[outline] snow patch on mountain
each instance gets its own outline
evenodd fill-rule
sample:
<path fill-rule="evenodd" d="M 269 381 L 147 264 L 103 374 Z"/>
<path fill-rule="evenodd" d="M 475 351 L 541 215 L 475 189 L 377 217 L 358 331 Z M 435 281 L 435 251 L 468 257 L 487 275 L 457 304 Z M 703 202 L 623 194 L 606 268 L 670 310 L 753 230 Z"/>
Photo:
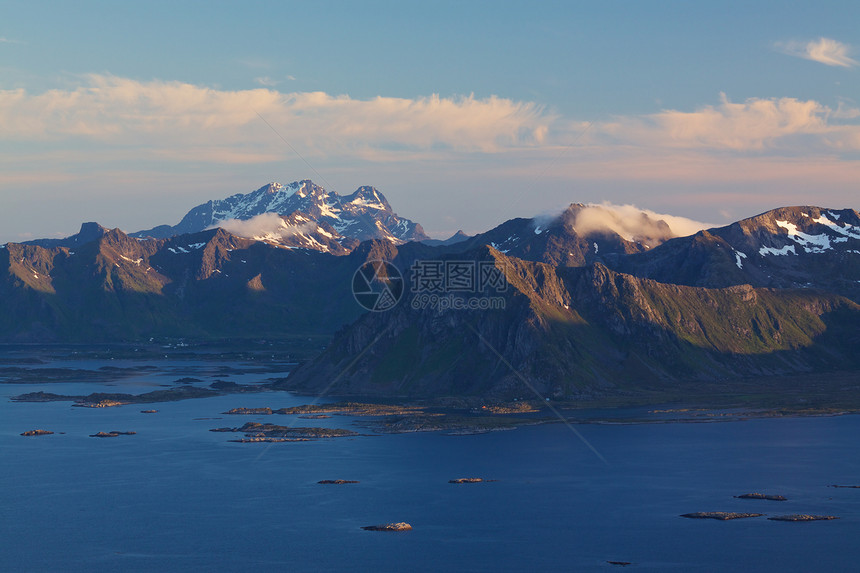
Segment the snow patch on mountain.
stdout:
<path fill-rule="evenodd" d="M 508 253 L 510 249 L 505 249 L 501 247 L 503 246 L 494 242 L 491 242 L 490 245 L 495 249 L 504 254 Z"/>
<path fill-rule="evenodd" d="M 821 253 L 834 248 L 832 243 L 843 243 L 850 239 L 860 239 L 860 228 L 846 223 L 843 227 L 827 217 L 827 215 L 822 214 L 817 218 L 812 219 L 813 222 L 841 236 L 833 237 L 827 233 L 811 234 L 800 231 L 796 225 L 788 221 L 776 220 L 776 225 L 787 230 L 788 238 L 800 245 L 808 253 Z M 833 219 L 839 219 L 832 213 L 828 213 Z"/>
<path fill-rule="evenodd" d="M 818 218 L 812 220 L 816 223 L 823 225 L 847 238 L 851 238 L 860 239 L 860 227 L 854 226 L 847 224 L 843 227 L 830 220 L 823 214 Z M 830 212 L 831 217 L 835 215 Z M 834 218 L 838 219 L 838 214 Z"/>
<path fill-rule="evenodd" d="M 797 255 L 794 245 L 786 245 L 779 249 L 772 247 L 768 247 L 764 246 L 759 249 L 759 253 L 761 256 L 770 255 L 779 255 L 777 256 L 792 254 Z"/>
<path fill-rule="evenodd" d="M 742 257 L 744 260 L 748 256 L 742 252 L 734 250 L 736 260 L 736 264 L 739 269 L 743 269 Z"/>
<path fill-rule="evenodd" d="M 358 207 L 362 207 L 371 209 L 382 210 L 386 209 L 385 205 L 382 204 L 378 201 L 369 201 L 362 197 L 353 200 L 349 202 L 350 205 Z"/>

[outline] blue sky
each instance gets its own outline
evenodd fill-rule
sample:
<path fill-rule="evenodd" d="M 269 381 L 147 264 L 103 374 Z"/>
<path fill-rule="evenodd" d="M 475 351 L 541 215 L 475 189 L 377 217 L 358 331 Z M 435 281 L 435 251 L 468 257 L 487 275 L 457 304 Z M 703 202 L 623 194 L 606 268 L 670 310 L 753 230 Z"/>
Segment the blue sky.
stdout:
<path fill-rule="evenodd" d="M 400 214 L 421 222 L 432 235 L 482 231 L 510 217 L 553 212 L 574 201 L 627 204 L 713 223 L 725 223 L 778 206 L 800 204 L 856 208 L 860 175 L 860 4 L 853 2 L 547 2 L 541 3 L 237 2 L 4 2 L 0 32 L 0 242 L 72 234 L 85 219 L 130 231 L 176 221 L 190 208 L 206 200 L 250 191 L 270 182 L 309 178 L 345 194 L 364 184 L 379 187 Z M 304 159 L 300 159 L 258 116 L 265 118 Z"/>

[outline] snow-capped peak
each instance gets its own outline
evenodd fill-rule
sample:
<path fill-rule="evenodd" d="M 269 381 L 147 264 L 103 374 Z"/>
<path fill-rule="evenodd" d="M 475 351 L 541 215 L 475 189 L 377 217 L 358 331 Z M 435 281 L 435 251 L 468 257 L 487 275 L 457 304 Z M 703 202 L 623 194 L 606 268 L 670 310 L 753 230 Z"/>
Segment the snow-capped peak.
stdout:
<path fill-rule="evenodd" d="M 264 213 L 287 215 L 298 211 L 304 213 L 318 223 L 326 223 L 346 237 L 360 240 L 375 239 L 386 239 L 399 243 L 426 238 L 420 225 L 396 215 L 383 195 L 373 187 L 363 186 L 348 196 L 341 196 L 335 191 L 328 191 L 309 180 L 303 180 L 284 185 L 277 182 L 272 182 L 250 193 L 233 195 L 225 199 L 212 200 L 193 209 L 174 227 L 164 226 L 132 234 L 136 237 L 167 237 L 184 233 L 196 232 L 217 226 L 226 221 L 235 220 L 245 221 Z"/>

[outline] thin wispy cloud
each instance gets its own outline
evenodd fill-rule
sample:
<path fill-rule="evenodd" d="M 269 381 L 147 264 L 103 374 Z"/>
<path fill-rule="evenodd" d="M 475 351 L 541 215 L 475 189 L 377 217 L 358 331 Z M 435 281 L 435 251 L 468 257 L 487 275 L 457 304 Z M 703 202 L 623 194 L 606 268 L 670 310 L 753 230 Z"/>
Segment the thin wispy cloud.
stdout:
<path fill-rule="evenodd" d="M 860 109 L 849 104 L 846 101 L 842 100 L 838 102 L 837 109 L 832 112 L 832 117 L 836 119 L 851 119 L 860 118 Z"/>
<path fill-rule="evenodd" d="M 297 79 L 291 75 L 286 75 L 283 80 L 278 79 L 267 76 L 255 77 L 254 82 L 264 87 L 273 88 L 283 83 L 285 80 L 290 81 L 294 81 Z"/>
<path fill-rule="evenodd" d="M 0 37 L 0 44 L 22 44 L 25 42 L 4 37 Z"/>
<path fill-rule="evenodd" d="M 271 68 L 271 62 L 263 59 L 257 58 L 234 58 L 233 61 L 247 68 L 252 69 L 266 69 Z"/>
<path fill-rule="evenodd" d="M 271 78 L 267 76 L 258 77 L 254 78 L 254 82 L 265 87 L 273 87 L 277 86 L 280 82 Z"/>
<path fill-rule="evenodd" d="M 775 47 L 779 50 L 789 55 L 821 63 L 829 66 L 848 67 L 854 67 L 860 63 L 848 56 L 853 50 L 851 46 L 832 39 L 822 37 L 816 40 L 805 42 L 792 41 L 788 42 L 776 42 Z"/>

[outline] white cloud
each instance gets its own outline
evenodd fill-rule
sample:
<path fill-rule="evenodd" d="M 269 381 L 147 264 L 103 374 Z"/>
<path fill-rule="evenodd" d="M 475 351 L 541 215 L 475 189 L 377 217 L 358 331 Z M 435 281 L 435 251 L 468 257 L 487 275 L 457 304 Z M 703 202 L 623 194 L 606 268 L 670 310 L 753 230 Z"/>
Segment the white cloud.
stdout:
<path fill-rule="evenodd" d="M 835 110 L 814 100 L 790 98 L 751 98 L 737 104 L 722 94 L 719 105 L 709 105 L 693 111 L 667 110 L 644 116 L 620 116 L 611 121 L 590 125 L 549 114 L 538 104 L 493 97 L 478 99 L 472 96 L 400 98 L 381 97 L 364 100 L 321 92 L 283 93 L 273 89 L 221 90 L 179 82 L 145 81 L 91 74 L 80 86 L 34 94 L 22 89 L 0 90 L 0 124 L 6 141 L 63 142 L 85 140 L 117 157 L 124 150 L 134 150 L 139 157 L 179 161 L 246 163 L 268 162 L 289 152 L 260 119 L 259 115 L 306 158 L 346 159 L 378 163 L 462 159 L 462 153 L 502 154 L 555 154 L 567 161 L 573 156 L 564 149 L 575 145 L 580 154 L 646 153 L 651 156 L 692 152 L 726 152 L 780 155 L 841 154 L 860 151 L 860 111 L 841 102 Z"/>
<path fill-rule="evenodd" d="M 4 138 L 11 140 L 59 140 L 77 136 L 113 144 L 183 149 L 193 146 L 209 147 L 217 143 L 259 145 L 264 127 L 257 114 L 265 118 L 286 140 L 299 145 L 307 155 L 353 154 L 362 149 L 389 151 L 440 149 L 492 153 L 508 148 L 540 145 L 552 120 L 539 105 L 494 97 L 479 99 L 472 97 L 443 98 L 436 95 L 414 99 L 383 97 L 361 100 L 319 92 L 283 93 L 270 89 L 227 91 L 177 82 L 153 81 L 147 82 L 102 75 L 89 75 L 85 84 L 71 89 L 32 94 L 22 89 L 0 91 L 0 124 L 4 125 Z"/>
<path fill-rule="evenodd" d="M 858 65 L 857 61 L 851 58 L 849 54 L 852 50 L 851 46 L 832 39 L 822 37 L 817 40 L 806 42 L 776 42 L 775 47 L 787 54 L 822 63 L 829 66 L 850 67 Z"/>
<path fill-rule="evenodd" d="M 598 132 L 610 138 L 612 143 L 667 148 L 730 150 L 737 152 L 801 152 L 805 154 L 860 148 L 855 145 L 860 129 L 859 125 L 832 123 L 830 119 L 851 119 L 857 117 L 856 110 L 840 106 L 835 112 L 831 108 L 813 100 L 804 101 L 793 98 L 751 98 L 741 103 L 732 102 L 722 93 L 720 104 L 716 106 L 709 105 L 692 112 L 669 110 L 645 116 L 623 117 L 599 127 Z"/>
<path fill-rule="evenodd" d="M 288 225 L 280 215 L 274 213 L 264 213 L 247 220 L 232 219 L 219 222 L 210 228 L 220 227 L 232 234 L 242 237 L 254 239 L 275 240 L 282 239 L 304 233 L 311 233 L 317 230 L 318 226 L 315 222 L 311 221 L 297 225 Z"/>
<path fill-rule="evenodd" d="M 19 44 L 24 43 L 18 40 L 11 39 L 4 37 L 0 37 L 0 43 Z"/>

